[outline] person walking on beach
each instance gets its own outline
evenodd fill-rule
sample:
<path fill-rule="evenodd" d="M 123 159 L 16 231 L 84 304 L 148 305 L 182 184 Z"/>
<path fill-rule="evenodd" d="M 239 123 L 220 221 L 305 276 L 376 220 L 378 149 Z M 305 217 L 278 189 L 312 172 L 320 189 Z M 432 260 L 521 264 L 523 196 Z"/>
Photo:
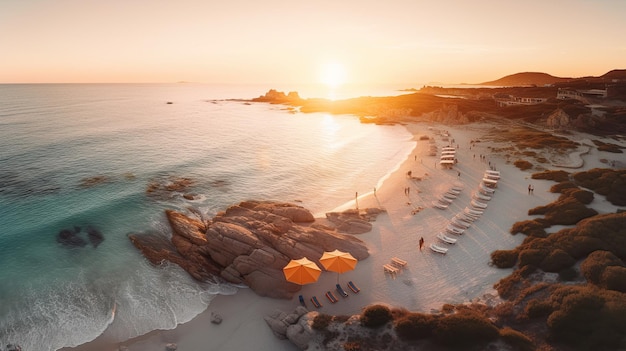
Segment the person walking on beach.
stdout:
<path fill-rule="evenodd" d="M 420 237 L 419 242 L 419 247 L 420 251 L 422 251 L 424 244 L 424 238 L 422 237 Z"/>
<path fill-rule="evenodd" d="M 532 187 L 529 183 L 528 188 L 528 194 L 531 194 L 531 191 Z"/>

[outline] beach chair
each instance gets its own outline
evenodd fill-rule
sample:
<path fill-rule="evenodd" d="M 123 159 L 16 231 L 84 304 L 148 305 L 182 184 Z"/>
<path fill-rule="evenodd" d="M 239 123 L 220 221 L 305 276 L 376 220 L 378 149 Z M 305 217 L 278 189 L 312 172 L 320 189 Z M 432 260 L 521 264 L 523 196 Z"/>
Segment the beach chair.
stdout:
<path fill-rule="evenodd" d="M 304 299 L 303 295 L 299 295 L 299 301 L 302 306 L 307 307 Z"/>
<path fill-rule="evenodd" d="M 439 209 L 444 210 L 448 208 L 448 205 L 446 204 L 444 204 L 438 201 L 433 201 L 432 203 L 435 208 Z"/>
<path fill-rule="evenodd" d="M 337 291 L 342 297 L 347 298 L 349 296 L 346 291 L 342 288 L 340 284 L 336 284 L 336 289 Z"/>
<path fill-rule="evenodd" d="M 391 260 L 392 265 L 399 267 L 403 267 L 407 265 L 407 261 L 401 259 L 396 257 L 392 257 Z"/>
<path fill-rule="evenodd" d="M 431 244 L 430 247 L 431 250 L 437 253 L 438 253 L 445 255 L 449 249 L 441 247 L 435 244 Z"/>
<path fill-rule="evenodd" d="M 457 241 L 457 239 L 451 238 L 442 233 L 438 233 L 440 234 L 437 234 L 437 238 L 444 242 L 444 243 L 451 244 L 455 244 Z"/>
<path fill-rule="evenodd" d="M 320 303 L 316 297 L 317 296 L 314 296 L 310 299 L 312 303 L 316 308 L 321 308 L 322 306 L 322 304 Z"/>
<path fill-rule="evenodd" d="M 335 303 L 339 300 L 335 297 L 335 296 L 331 291 L 327 291 L 326 294 L 325 294 L 329 301 L 334 304 Z"/>
<path fill-rule="evenodd" d="M 470 202 L 471 206 L 475 209 L 482 210 L 486 209 L 488 205 L 484 203 L 477 200 L 472 199 Z"/>
<path fill-rule="evenodd" d="M 394 267 L 393 266 L 389 264 L 385 264 L 384 266 L 383 264 L 384 271 L 391 274 L 396 274 L 398 272 L 398 268 Z"/>
<path fill-rule="evenodd" d="M 446 228 L 446 232 L 453 234 L 460 235 L 462 235 L 464 231 L 464 229 L 458 228 L 454 226 L 450 225 L 449 224 Z"/>
<path fill-rule="evenodd" d="M 351 281 L 349 281 L 348 284 L 347 284 L 350 289 L 355 293 L 359 293 L 360 289 Z"/>

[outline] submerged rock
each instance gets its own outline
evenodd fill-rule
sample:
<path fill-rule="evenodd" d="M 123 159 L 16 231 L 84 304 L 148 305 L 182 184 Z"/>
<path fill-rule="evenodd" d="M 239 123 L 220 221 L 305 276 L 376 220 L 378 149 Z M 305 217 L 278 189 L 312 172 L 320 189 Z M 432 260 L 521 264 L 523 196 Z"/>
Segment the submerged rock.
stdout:
<path fill-rule="evenodd" d="M 57 242 L 58 242 L 66 246 L 73 247 L 83 247 L 87 245 L 87 241 L 77 234 L 79 233 L 70 229 L 62 229 L 57 236 Z"/>
<path fill-rule="evenodd" d="M 360 261 L 370 256 L 364 242 L 352 236 L 339 233 L 336 229 L 320 225 L 312 225 L 316 218 L 306 209 L 297 205 L 285 203 L 261 201 L 246 201 L 230 207 L 225 211 L 220 213 L 207 223 L 175 211 L 167 210 L 166 215 L 173 232 L 171 239 L 149 234 L 130 234 L 130 241 L 154 264 L 159 264 L 164 260 L 178 264 L 197 280 L 206 281 L 216 275 L 229 282 L 239 284 L 246 284 L 259 295 L 277 298 L 290 298 L 301 289 L 300 285 L 286 281 L 282 269 L 290 260 L 305 257 L 315 261 L 321 257 L 324 251 L 332 251 L 336 249 L 350 253 Z"/>

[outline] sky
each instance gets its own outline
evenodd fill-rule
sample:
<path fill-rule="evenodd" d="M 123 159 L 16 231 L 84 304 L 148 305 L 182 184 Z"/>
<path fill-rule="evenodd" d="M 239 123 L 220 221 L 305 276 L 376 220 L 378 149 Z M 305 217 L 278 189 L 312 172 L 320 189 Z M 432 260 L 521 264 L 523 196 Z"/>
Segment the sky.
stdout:
<path fill-rule="evenodd" d="M 223 0 L 0 0 L 0 83 L 35 83 L 188 82 L 247 84 L 279 83 L 284 84 L 405 84 L 409 86 L 430 82 L 457 83 L 478 83 L 497 79 L 517 72 L 543 72 L 562 77 L 599 76 L 613 69 L 626 69 L 626 1 L 620 0 L 374 0 Z"/>

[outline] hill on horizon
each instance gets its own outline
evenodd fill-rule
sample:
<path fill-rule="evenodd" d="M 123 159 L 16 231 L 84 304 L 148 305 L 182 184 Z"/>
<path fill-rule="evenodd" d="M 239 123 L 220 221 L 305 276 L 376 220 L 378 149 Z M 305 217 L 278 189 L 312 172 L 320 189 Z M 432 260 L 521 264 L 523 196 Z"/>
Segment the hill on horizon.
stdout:
<path fill-rule="evenodd" d="M 573 78 L 564 78 L 556 77 L 546 73 L 538 72 L 522 72 L 509 75 L 493 81 L 479 83 L 479 85 L 502 86 L 542 86 L 571 80 Z"/>
<path fill-rule="evenodd" d="M 608 80 L 626 80 L 626 69 L 614 69 L 599 77 L 586 77 L 570 78 L 556 77 L 546 73 L 540 72 L 524 72 L 512 74 L 493 81 L 485 82 L 476 85 L 502 86 L 542 86 L 574 81 L 584 80 L 589 81 L 605 82 Z"/>

